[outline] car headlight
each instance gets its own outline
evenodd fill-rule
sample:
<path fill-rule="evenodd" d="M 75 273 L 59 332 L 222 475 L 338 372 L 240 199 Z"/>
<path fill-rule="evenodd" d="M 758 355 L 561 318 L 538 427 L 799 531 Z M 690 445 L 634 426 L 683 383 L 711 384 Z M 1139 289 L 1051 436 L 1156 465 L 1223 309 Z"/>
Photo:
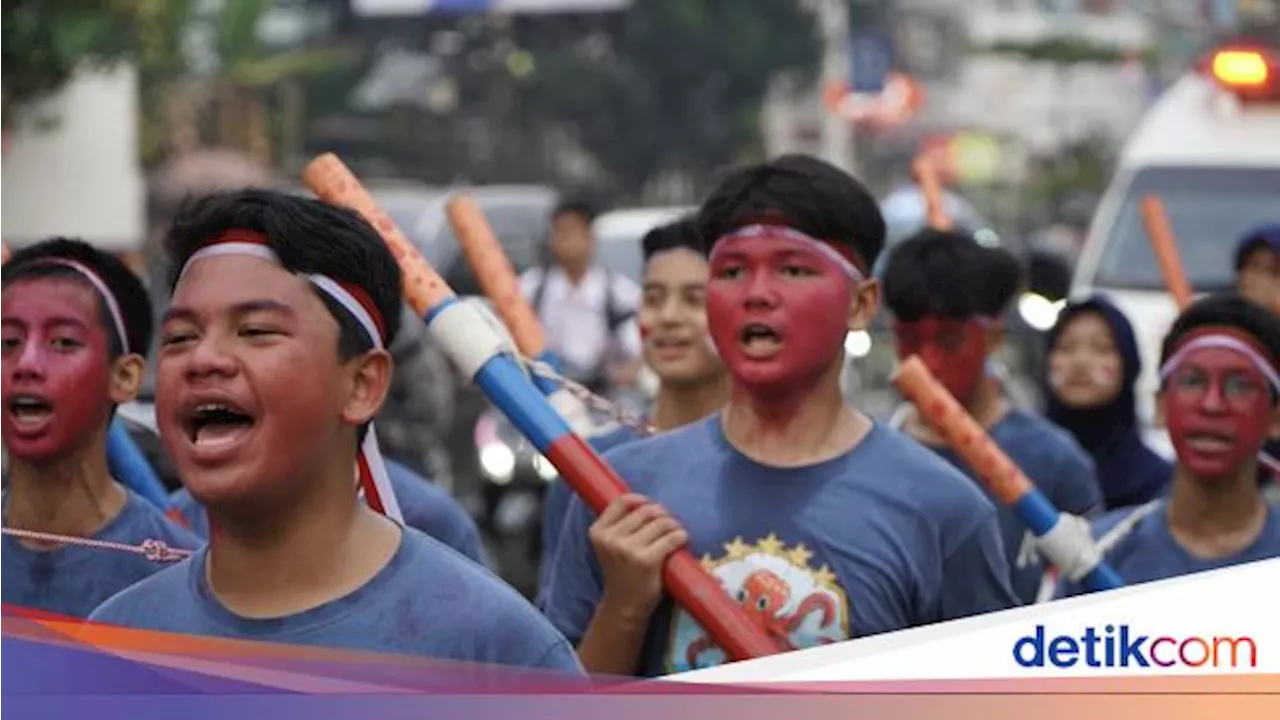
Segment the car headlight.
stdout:
<path fill-rule="evenodd" d="M 1018 308 L 1019 314 L 1026 323 L 1035 330 L 1042 332 L 1050 330 L 1055 324 L 1060 313 L 1065 305 L 1065 300 L 1051 301 L 1035 292 L 1024 292 L 1018 301 Z"/>
<path fill-rule="evenodd" d="M 870 352 L 872 345 L 872 340 L 870 334 L 864 331 L 857 331 L 847 333 L 844 343 L 844 348 L 847 355 L 856 358 L 861 358 L 866 356 Z"/>
<path fill-rule="evenodd" d="M 515 455 L 511 448 L 500 442 L 493 442 L 481 448 L 479 454 L 479 461 L 482 470 L 491 481 L 498 485 L 505 485 L 511 482 L 514 474 L 516 459 Z"/>
<path fill-rule="evenodd" d="M 558 471 L 550 461 L 544 456 L 540 454 L 533 456 L 532 465 L 538 477 L 547 482 L 550 482 L 558 476 Z"/>

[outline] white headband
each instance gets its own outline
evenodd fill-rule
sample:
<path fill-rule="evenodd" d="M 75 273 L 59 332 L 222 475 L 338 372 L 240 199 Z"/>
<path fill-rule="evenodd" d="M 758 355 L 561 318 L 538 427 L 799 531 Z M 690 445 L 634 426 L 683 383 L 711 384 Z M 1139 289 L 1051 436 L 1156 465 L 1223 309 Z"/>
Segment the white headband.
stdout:
<path fill-rule="evenodd" d="M 363 495 L 368 503 L 403 525 L 403 517 L 378 443 L 374 424 L 370 423 L 361 446 L 361 453 L 369 472 L 368 482 L 363 486 Z M 384 343 L 373 316 L 353 295 L 330 277 L 318 274 L 300 274 L 307 280 L 351 314 L 366 332 L 371 343 L 378 349 L 384 349 Z M 259 258 L 279 265 L 279 258 L 268 246 L 247 242 L 230 241 L 209 245 L 192 254 L 179 274 L 179 281 L 196 261 L 213 257 L 231 255 L 245 255 Z"/>
<path fill-rule="evenodd" d="M 829 243 L 821 241 L 793 228 L 779 225 L 755 224 L 737 229 L 721 237 L 712 250 L 710 255 L 712 259 L 722 250 L 724 241 L 749 238 L 772 237 L 781 237 L 797 241 L 809 246 L 833 262 L 855 283 L 864 279 L 863 275 L 851 262 L 832 247 Z"/>
<path fill-rule="evenodd" d="M 122 313 L 114 295 L 97 273 L 82 263 L 69 259 L 57 257 L 46 257 L 33 261 L 32 266 L 39 265 L 55 265 L 65 267 L 74 271 L 90 283 L 100 295 L 110 314 L 118 340 L 124 354 L 130 354 L 133 350 L 130 345 Z"/>
<path fill-rule="evenodd" d="M 1220 348 L 1232 350 L 1248 358 L 1265 378 L 1276 392 L 1280 392 L 1280 378 L 1272 364 L 1268 362 L 1250 345 L 1236 338 L 1223 334 L 1211 334 L 1198 337 L 1183 345 L 1160 369 L 1159 377 L 1162 382 L 1179 367 L 1189 353 L 1197 349 L 1208 348 Z"/>

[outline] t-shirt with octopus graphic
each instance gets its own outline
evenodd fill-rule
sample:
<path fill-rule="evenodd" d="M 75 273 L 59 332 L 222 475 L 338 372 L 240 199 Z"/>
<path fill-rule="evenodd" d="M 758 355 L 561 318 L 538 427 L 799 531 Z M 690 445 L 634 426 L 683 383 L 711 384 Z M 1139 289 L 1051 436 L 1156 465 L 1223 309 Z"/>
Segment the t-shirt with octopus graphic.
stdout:
<path fill-rule="evenodd" d="M 718 415 L 681 429 L 621 446 L 605 457 L 634 490 L 665 506 L 687 529 L 690 549 L 762 630 L 787 648 L 797 649 L 1004 609 L 1015 605 L 994 506 L 958 471 L 902 435 L 879 424 L 851 451 L 823 463 L 793 468 L 766 467 L 737 451 L 726 441 Z M 603 577 L 586 532 L 595 518 L 578 497 L 573 499 L 562 531 L 552 579 L 541 599 L 543 611 L 574 645 L 580 641 L 601 597 Z M 654 676 L 713 666 L 725 662 L 725 655 L 690 616 L 667 597 L 651 620 L 636 675 Z"/>

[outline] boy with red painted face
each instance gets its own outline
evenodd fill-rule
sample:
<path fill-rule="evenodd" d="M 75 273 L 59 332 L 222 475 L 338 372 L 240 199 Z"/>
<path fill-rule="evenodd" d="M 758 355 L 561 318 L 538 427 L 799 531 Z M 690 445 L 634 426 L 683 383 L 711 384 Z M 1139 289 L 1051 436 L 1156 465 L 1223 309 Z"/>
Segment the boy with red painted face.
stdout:
<path fill-rule="evenodd" d="M 576 497 L 567 519 L 543 610 L 577 646 L 585 666 L 601 673 L 656 675 L 724 663 L 725 655 L 688 614 L 665 598 L 659 569 L 668 553 L 686 543 L 779 647 L 795 650 L 1014 606 L 993 507 L 969 481 L 935 456 L 845 404 L 839 384 L 845 335 L 868 325 L 878 306 L 880 289 L 869 273 L 884 243 L 885 226 L 875 200 L 859 182 L 829 164 L 807 156 L 788 156 L 731 173 L 699 210 L 699 231 L 710 247 L 707 316 L 711 337 L 731 376 L 729 402 L 721 412 L 682 428 L 617 448 L 605 456 L 636 492 L 614 502 L 596 520 Z"/>
<path fill-rule="evenodd" d="M 426 535 L 392 519 L 397 506 L 381 467 L 372 421 L 387 395 L 392 369 L 388 350 L 399 326 L 402 288 L 397 263 L 371 226 L 352 211 L 312 200 L 260 190 L 208 196 L 178 215 L 168 233 L 167 249 L 175 271 L 170 305 L 163 318 L 157 368 L 156 415 L 161 437 L 191 495 L 207 510 L 213 528 L 208 549 L 110 599 L 90 619 L 135 628 L 449 659 L 580 671 L 570 647 L 529 603 L 478 565 Z M 357 496 L 357 467 L 365 498 Z"/>
<path fill-rule="evenodd" d="M 1108 563 L 1131 585 L 1280 556 L 1280 509 L 1266 501 L 1257 482 L 1259 453 L 1268 439 L 1280 439 L 1280 319 L 1262 307 L 1234 294 L 1220 294 L 1201 299 L 1186 309 L 1174 323 L 1162 346 L 1156 410 L 1167 428 L 1177 456 L 1169 495 L 1143 506 L 1109 513 L 1094 522 L 1094 533 L 1107 552 Z M 1059 591 L 1066 596 L 1085 592 L 1068 584 Z"/>
<path fill-rule="evenodd" d="M 170 522 L 153 504 L 123 487 L 109 472 L 106 449 L 108 427 L 118 404 L 133 400 L 140 383 L 153 325 L 149 298 L 139 279 L 121 261 L 82 242 L 55 238 L 18 251 L 3 268 L 3 440 L 11 462 L 3 499 L 4 528 L 142 546 L 148 540 L 160 541 L 173 549 L 194 549 L 202 543 Z M 37 540 L 7 534 L 3 539 L 3 603 L 83 618 L 111 595 L 164 568 L 160 562 L 136 553 Z"/>
<path fill-rule="evenodd" d="M 884 271 L 885 303 L 894 317 L 893 330 L 900 359 L 916 355 L 1059 510 L 1078 515 L 1092 515 L 1100 511 L 1103 503 L 1092 460 L 1067 432 L 1036 415 L 1011 407 L 996 379 L 986 371 L 988 361 L 999 349 L 1003 340 L 1003 326 L 999 318 L 1020 285 L 1020 267 L 1006 250 L 984 248 L 964 234 L 927 230 L 911 238 L 894 250 Z M 1001 506 L 998 511 L 1006 557 L 1010 560 L 1014 591 L 1025 604 L 1034 601 L 1043 575 L 1043 565 L 1018 556 L 1028 531 L 1010 506 Z M 903 413 L 902 430 L 961 470 L 970 472 L 962 460 L 911 406 Z"/>

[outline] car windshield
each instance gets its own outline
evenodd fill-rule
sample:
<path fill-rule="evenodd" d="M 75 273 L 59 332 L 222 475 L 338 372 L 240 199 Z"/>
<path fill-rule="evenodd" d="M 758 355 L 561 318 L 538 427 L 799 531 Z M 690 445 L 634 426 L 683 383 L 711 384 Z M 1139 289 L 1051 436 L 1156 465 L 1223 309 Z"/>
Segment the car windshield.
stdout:
<path fill-rule="evenodd" d="M 520 273 L 542 262 L 547 238 L 548 223 L 551 206 L 549 202 L 527 201 L 519 202 L 481 201 L 483 213 L 516 272 Z M 446 258 L 438 264 L 445 269 L 444 278 L 459 295 L 477 295 L 482 293 L 469 264 L 458 249 L 458 241 L 448 223 L 444 223 L 433 243 L 434 256 Z"/>
<path fill-rule="evenodd" d="M 1280 172 L 1273 169 L 1187 167 L 1146 168 L 1137 173 L 1130 184 L 1103 251 L 1095 283 L 1107 287 L 1159 290 L 1166 286 L 1149 242 L 1139 208 L 1143 195 L 1154 194 L 1162 200 L 1190 283 L 1199 291 L 1209 292 L 1227 289 L 1233 285 L 1233 257 L 1238 241 L 1253 227 L 1280 219 Z"/>
<path fill-rule="evenodd" d="M 641 281 L 643 258 L 641 243 L 642 236 L 635 236 L 631 234 L 612 234 L 597 236 L 596 261 L 609 270 L 621 274 L 638 283 Z"/>

